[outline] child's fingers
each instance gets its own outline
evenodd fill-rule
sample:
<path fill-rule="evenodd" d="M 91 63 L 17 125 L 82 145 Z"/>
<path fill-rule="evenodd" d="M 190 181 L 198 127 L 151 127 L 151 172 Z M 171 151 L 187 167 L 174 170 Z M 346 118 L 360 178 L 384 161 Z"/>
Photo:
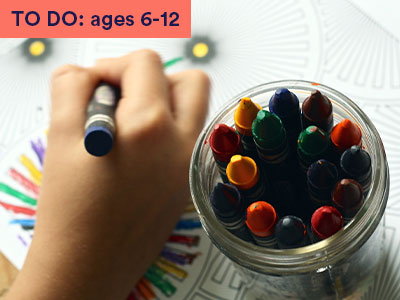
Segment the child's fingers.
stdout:
<path fill-rule="evenodd" d="M 179 128 L 183 131 L 196 138 L 203 126 L 208 109 L 208 104 L 210 84 L 208 76 L 203 71 L 197 70 L 189 70 L 168 76 L 171 87 L 171 95 L 173 103 L 173 110 L 175 119 Z"/>
<path fill-rule="evenodd" d="M 58 132 L 65 129 L 69 134 L 71 136 L 75 135 L 81 137 L 86 119 L 87 110 L 87 106 L 94 89 L 100 80 L 97 74 L 88 69 L 72 65 L 66 65 L 59 68 L 53 73 L 51 85 L 51 118 L 50 127 L 56 127 Z"/>
<path fill-rule="evenodd" d="M 131 121 L 134 116 L 133 113 L 140 113 L 144 110 L 156 108 L 156 106 L 170 109 L 170 105 L 169 101 L 167 80 L 163 71 L 163 66 L 160 58 L 156 52 L 149 50 L 140 50 L 119 58 L 112 58 L 100 60 L 97 63 L 92 69 L 100 74 L 101 78 L 109 82 L 116 84 L 120 83 L 122 91 L 122 98 L 118 106 L 118 110 L 123 111 L 123 115 L 129 116 Z"/>

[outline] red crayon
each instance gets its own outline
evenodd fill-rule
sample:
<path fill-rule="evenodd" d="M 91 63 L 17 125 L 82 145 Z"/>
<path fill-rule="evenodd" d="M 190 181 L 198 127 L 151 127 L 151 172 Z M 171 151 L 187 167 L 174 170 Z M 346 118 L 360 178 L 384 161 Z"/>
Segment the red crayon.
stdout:
<path fill-rule="evenodd" d="M 331 236 L 343 228 L 343 218 L 339 211 L 335 208 L 331 206 L 322 206 L 315 211 L 312 216 L 311 221 L 311 226 L 314 240 L 319 241 L 327 238 Z"/>
<path fill-rule="evenodd" d="M 232 156 L 236 154 L 240 153 L 240 136 L 236 133 L 235 129 L 224 124 L 216 124 L 213 131 L 210 136 L 209 141 L 210 146 L 212 151 L 220 173 L 224 181 L 228 182 L 226 175 L 226 168 Z"/>
<path fill-rule="evenodd" d="M 331 141 L 334 148 L 337 153 L 341 154 L 347 149 L 354 145 L 361 146 L 362 140 L 361 141 L 362 135 L 360 128 L 354 123 L 348 119 L 345 119 L 333 127 L 331 134 Z"/>
<path fill-rule="evenodd" d="M 277 215 L 273 206 L 268 203 L 264 201 L 257 201 L 250 205 L 247 209 L 247 217 L 246 224 L 250 230 L 252 234 L 257 245 L 270 248 L 277 248 L 277 243 L 276 239 L 274 235 L 275 224 L 277 223 L 278 219 Z"/>
<path fill-rule="evenodd" d="M 351 221 L 352 218 L 354 217 L 361 207 L 364 201 L 364 198 L 362 186 L 356 181 L 352 179 L 343 179 L 338 182 L 333 190 L 332 195 L 332 200 L 334 205 L 341 213 L 343 217 L 345 224 Z"/>

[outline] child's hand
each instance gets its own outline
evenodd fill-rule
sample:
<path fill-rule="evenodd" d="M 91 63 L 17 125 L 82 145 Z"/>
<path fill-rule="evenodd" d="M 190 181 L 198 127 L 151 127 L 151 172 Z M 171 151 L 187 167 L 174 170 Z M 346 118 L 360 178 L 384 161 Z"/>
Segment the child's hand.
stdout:
<path fill-rule="evenodd" d="M 37 224 L 35 228 L 35 235 L 24 267 L 9 295 L 13 299 L 124 299 L 159 253 L 177 221 L 188 198 L 188 176 L 189 162 L 194 143 L 203 125 L 207 109 L 209 82 L 207 76 L 200 71 L 187 71 L 169 76 L 164 75 L 163 66 L 158 55 L 148 50 L 142 50 L 120 58 L 100 60 L 95 67 L 87 69 L 75 66 L 63 66 L 55 72 L 52 81 L 52 109 L 47 152 L 44 165 L 44 174 L 38 206 Z M 92 156 L 86 152 L 83 140 L 87 106 L 94 88 L 100 80 L 121 85 L 122 97 L 116 110 L 116 131 L 114 147 L 108 155 L 100 158 Z"/>

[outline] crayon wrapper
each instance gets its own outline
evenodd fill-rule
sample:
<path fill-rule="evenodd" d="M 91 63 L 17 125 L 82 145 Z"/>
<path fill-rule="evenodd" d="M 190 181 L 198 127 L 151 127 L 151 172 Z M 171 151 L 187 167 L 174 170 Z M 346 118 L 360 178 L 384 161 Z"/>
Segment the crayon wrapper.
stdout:
<path fill-rule="evenodd" d="M 87 121 L 85 125 L 85 130 L 92 126 L 106 127 L 108 129 L 113 133 L 115 132 L 114 112 L 119 98 L 119 93 L 117 89 L 105 84 L 97 87 L 91 100 L 88 108 L 87 115 Z"/>

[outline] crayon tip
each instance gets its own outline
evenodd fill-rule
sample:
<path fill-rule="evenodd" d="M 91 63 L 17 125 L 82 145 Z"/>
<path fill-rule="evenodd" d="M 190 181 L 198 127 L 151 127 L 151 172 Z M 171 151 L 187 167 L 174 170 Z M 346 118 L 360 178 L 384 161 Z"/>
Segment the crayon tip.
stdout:
<path fill-rule="evenodd" d="M 304 115 L 310 120 L 315 121 L 319 121 L 324 120 L 331 116 L 333 110 L 331 101 L 318 90 L 312 91 L 310 96 L 305 99 L 302 105 L 302 110 Z"/>
<path fill-rule="evenodd" d="M 342 155 L 340 161 L 340 165 L 344 172 L 350 175 L 355 177 L 362 176 L 366 176 L 370 174 L 371 166 L 371 158 L 369 154 L 358 146 L 353 146 L 346 150 Z"/>
<path fill-rule="evenodd" d="M 255 103 L 248 97 L 245 97 L 240 100 L 240 102 L 238 106 L 234 113 L 234 118 L 235 126 L 238 132 L 243 135 L 249 136 L 253 135 L 251 130 L 253 121 L 255 118 L 259 110 L 261 110 L 261 106 Z"/>
<path fill-rule="evenodd" d="M 320 189 L 332 188 L 335 183 L 337 182 L 338 178 L 338 172 L 336 166 L 328 161 L 321 159 L 311 164 L 307 172 L 308 183 L 317 188 Z"/>
<path fill-rule="evenodd" d="M 362 204 L 364 199 L 362 186 L 356 181 L 352 179 L 343 179 L 338 182 L 333 190 L 332 197 L 333 202 L 340 210 L 341 208 L 346 209 L 354 208 L 358 209 Z"/>
<path fill-rule="evenodd" d="M 251 232 L 255 235 L 261 237 L 265 237 L 270 235 L 274 233 L 274 228 L 277 221 L 277 216 L 275 210 L 272 205 L 264 201 L 257 201 L 250 205 L 247 209 L 247 218 L 246 223 Z"/>
<path fill-rule="evenodd" d="M 298 147 L 300 151 L 307 155 L 313 156 L 315 155 L 324 153 L 327 149 L 329 145 L 327 136 L 325 132 L 317 127 L 313 125 L 308 127 L 300 133 L 298 140 Z"/>
<path fill-rule="evenodd" d="M 236 154 L 239 150 L 240 146 L 240 138 L 233 128 L 224 124 L 215 124 L 213 131 L 210 136 L 209 140 L 210 146 L 213 152 L 216 159 L 222 162 L 228 162 L 232 155 Z"/>
<path fill-rule="evenodd" d="M 287 88 L 281 88 L 276 90 L 274 94 L 271 98 L 269 102 L 269 110 L 273 113 L 277 114 L 280 117 L 288 117 L 293 114 L 298 113 L 300 109 L 299 106 L 299 101 L 296 95 L 288 90 Z"/>
<path fill-rule="evenodd" d="M 333 127 L 331 134 L 331 140 L 333 144 L 339 151 L 343 151 L 349 148 L 353 145 L 361 146 L 361 138 L 362 136 L 360 128 L 354 123 L 348 119 L 345 119 Z"/>
<path fill-rule="evenodd" d="M 277 147 L 283 143 L 286 137 L 286 132 L 279 117 L 277 115 L 265 110 L 260 110 L 257 115 L 253 122 L 252 128 L 253 136 L 257 145 L 258 145 L 262 148 L 268 149 L 272 149 Z"/>
<path fill-rule="evenodd" d="M 278 244 L 283 244 L 288 246 L 293 245 L 297 245 L 303 241 L 307 234 L 306 227 L 303 222 L 300 218 L 293 216 L 289 215 L 284 217 L 278 221 L 275 227 L 275 235 L 278 241 Z"/>
<path fill-rule="evenodd" d="M 86 130 L 84 140 L 84 144 L 86 149 L 89 154 L 96 156 L 101 156 L 105 155 L 111 151 L 114 142 L 113 135 L 110 130 L 105 127 L 99 126 L 91 126 Z"/>
<path fill-rule="evenodd" d="M 210 197 L 210 201 L 213 208 L 215 212 L 222 216 L 235 215 L 240 208 L 241 210 L 241 201 L 240 194 L 237 188 L 230 184 L 226 184 L 219 182 L 215 187 L 212 192 Z"/>
<path fill-rule="evenodd" d="M 245 156 L 237 155 L 233 155 L 231 160 L 227 167 L 226 171 L 229 182 L 236 186 L 238 188 L 244 190 L 250 189 L 252 187 L 258 182 L 259 178 L 259 172 L 257 166 L 255 162 L 252 158 Z"/>
<path fill-rule="evenodd" d="M 342 216 L 339 211 L 335 208 L 331 206 L 322 206 L 315 211 L 312 216 L 311 221 L 311 225 L 314 233 L 321 239 L 325 239 L 333 235 L 343 227 L 343 220 Z"/>

